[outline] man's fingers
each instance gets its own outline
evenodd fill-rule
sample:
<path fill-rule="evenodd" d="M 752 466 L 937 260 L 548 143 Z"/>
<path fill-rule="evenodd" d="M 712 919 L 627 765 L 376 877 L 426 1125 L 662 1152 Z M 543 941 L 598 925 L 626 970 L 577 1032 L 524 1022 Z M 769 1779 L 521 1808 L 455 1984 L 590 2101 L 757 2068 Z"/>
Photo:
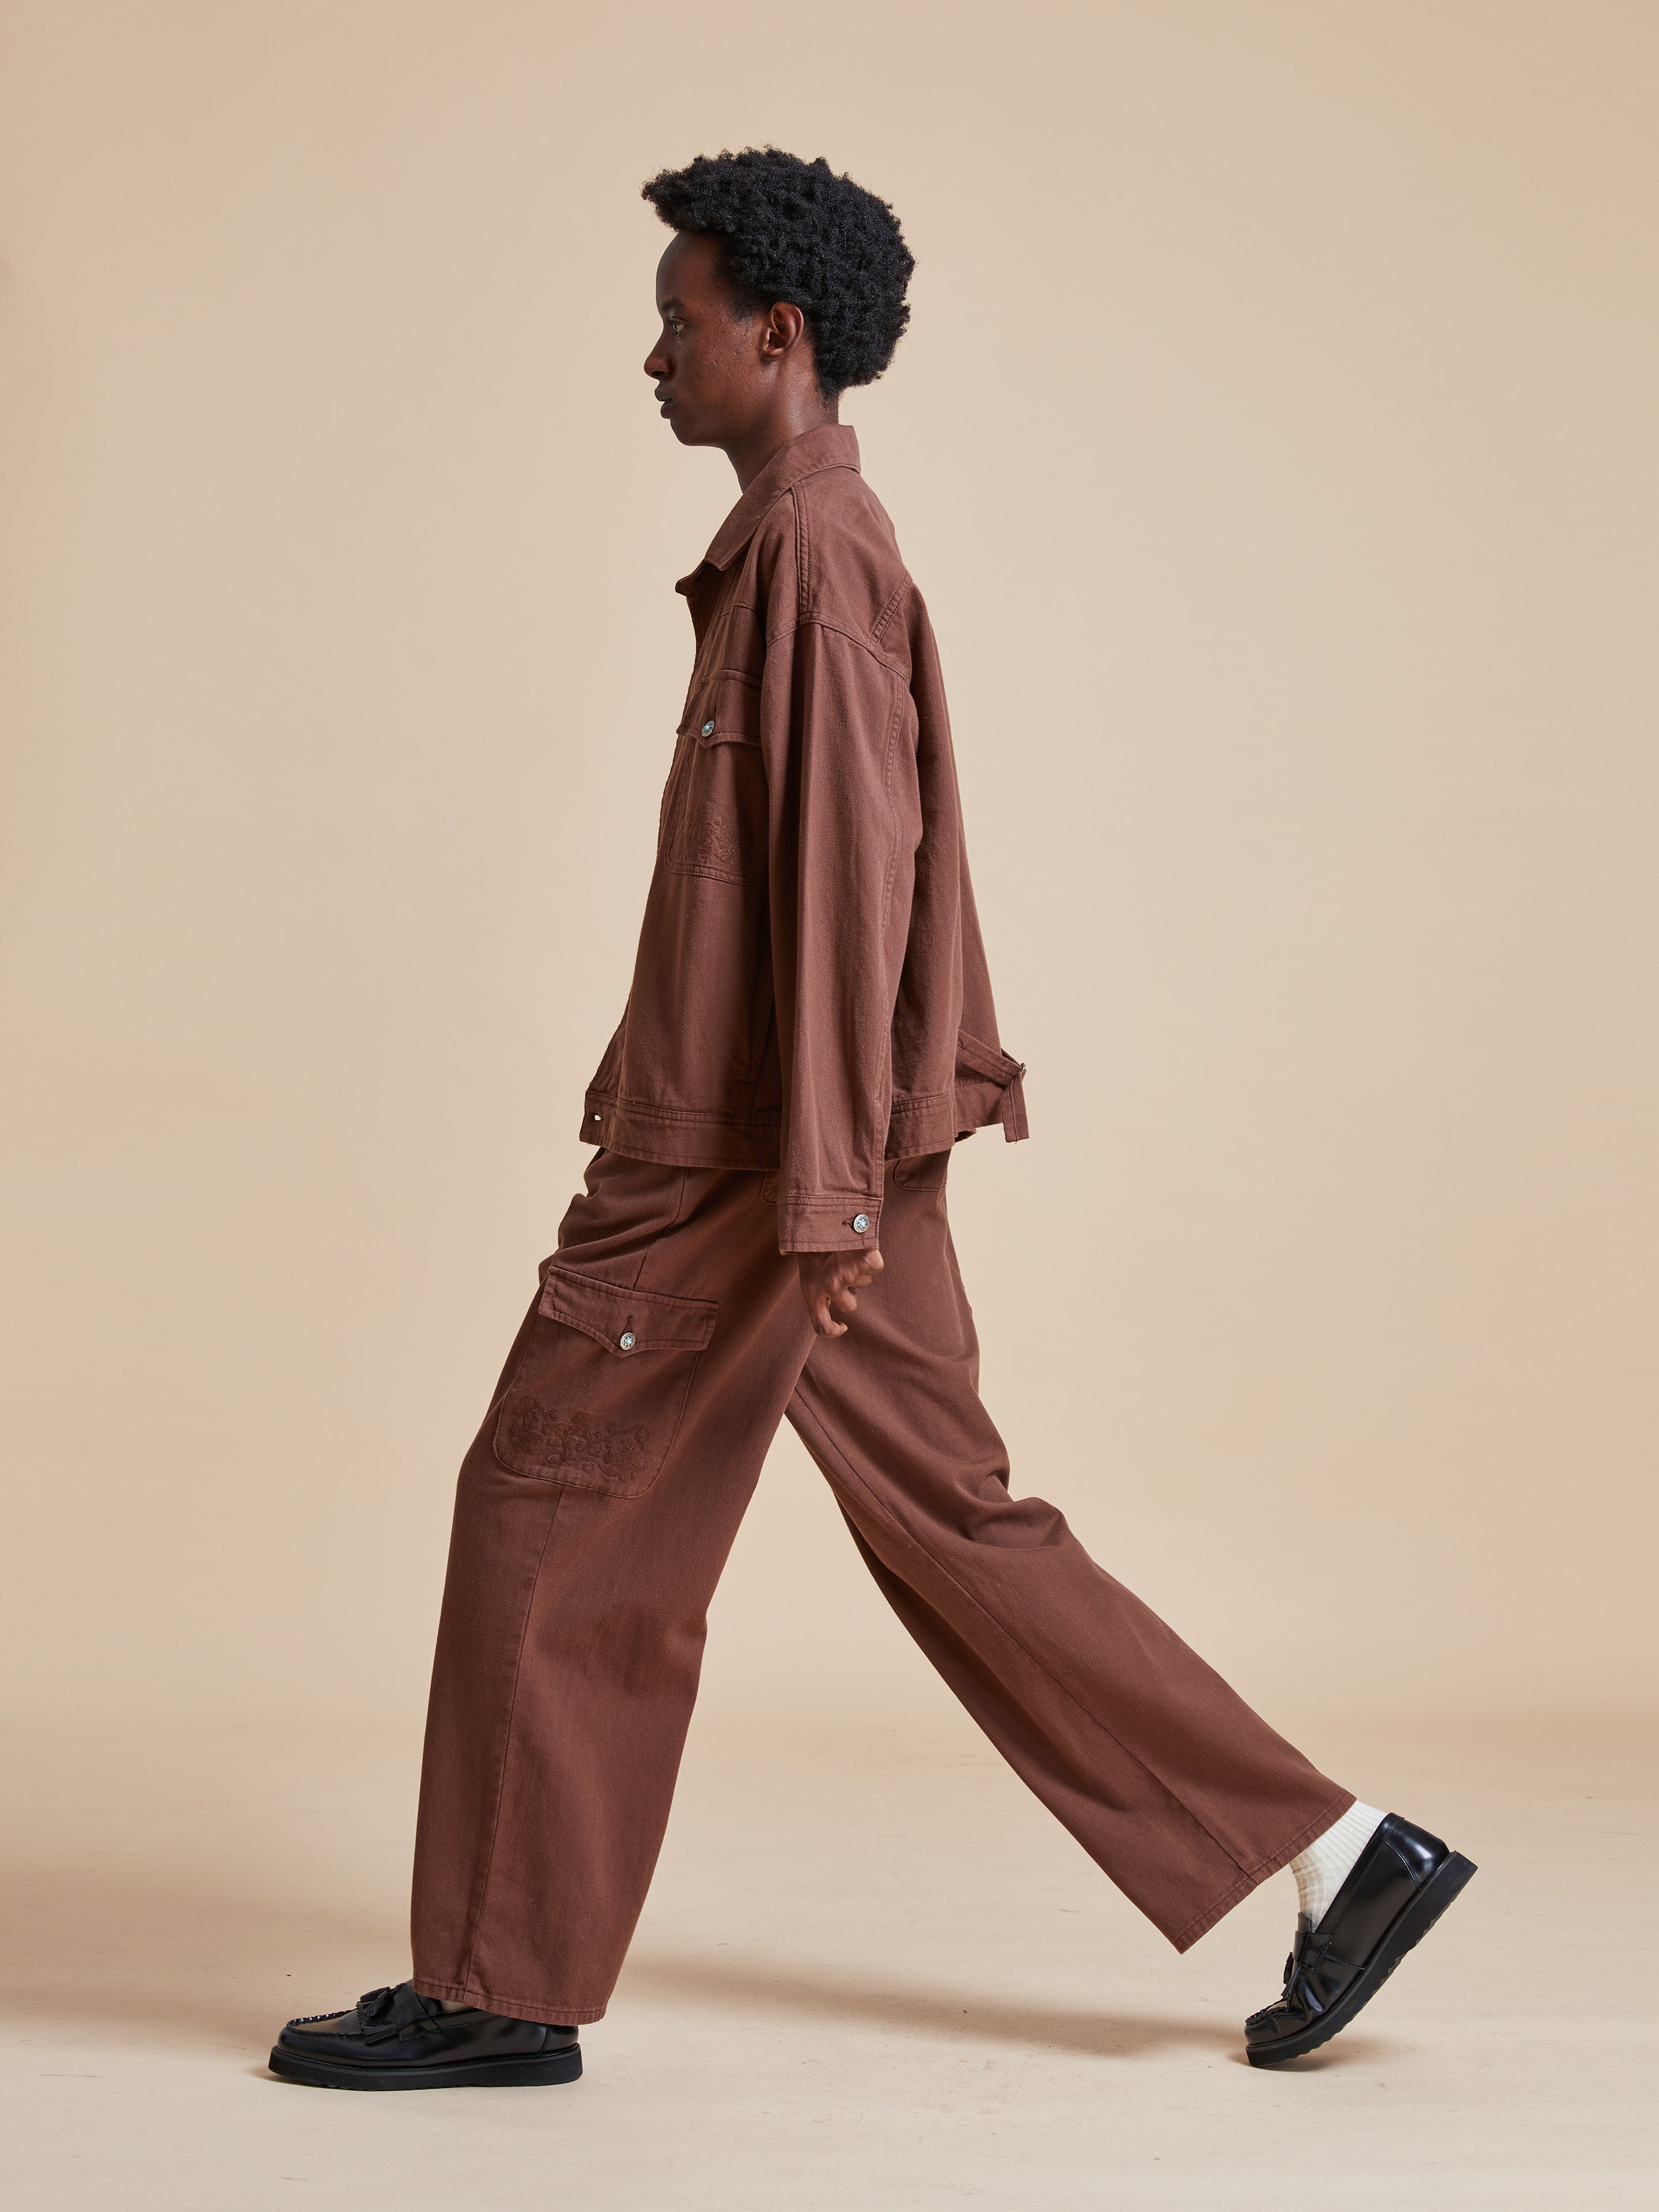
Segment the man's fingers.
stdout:
<path fill-rule="evenodd" d="M 878 1250 L 872 1249 L 807 1256 L 802 1260 L 802 1285 L 815 1334 L 836 1338 L 848 1334 L 846 1322 L 836 1320 L 836 1314 L 854 1315 L 859 1308 L 855 1290 L 867 1286 L 885 1265 Z"/>

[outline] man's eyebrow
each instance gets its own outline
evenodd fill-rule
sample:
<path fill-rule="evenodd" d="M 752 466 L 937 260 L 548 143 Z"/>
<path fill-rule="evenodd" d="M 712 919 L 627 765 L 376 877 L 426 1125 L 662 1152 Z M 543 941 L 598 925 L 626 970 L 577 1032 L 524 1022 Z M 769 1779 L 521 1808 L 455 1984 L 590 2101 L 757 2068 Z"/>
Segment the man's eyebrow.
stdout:
<path fill-rule="evenodd" d="M 684 305 L 675 295 L 659 299 L 658 304 L 660 311 L 665 312 L 671 307 L 678 308 Z"/>

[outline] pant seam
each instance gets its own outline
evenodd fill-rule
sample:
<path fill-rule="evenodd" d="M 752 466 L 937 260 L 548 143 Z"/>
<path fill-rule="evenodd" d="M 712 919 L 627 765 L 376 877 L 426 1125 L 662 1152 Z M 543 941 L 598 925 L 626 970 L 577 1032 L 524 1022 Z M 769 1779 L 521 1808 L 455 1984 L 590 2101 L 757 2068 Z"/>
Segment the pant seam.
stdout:
<path fill-rule="evenodd" d="M 545 1556 L 565 1492 L 560 1488 L 556 1491 L 530 1589 L 514 1660 L 514 1675 L 506 1717 L 495 1802 L 477 1908 L 467 1946 L 464 1972 L 464 1984 L 471 1982 L 476 1953 L 486 1911 L 498 1839 L 525 1650 Z"/>
<path fill-rule="evenodd" d="M 908 1541 L 927 1556 L 969 1605 L 1000 1632 L 1079 1712 L 1116 1745 L 1120 1752 L 1157 1786 L 1242 1875 L 1246 1871 L 1239 1859 L 1163 1778 L 1119 1737 L 1115 1731 L 1095 1715 L 1012 1630 L 1000 1621 L 852 1470 L 814 1411 L 802 1401 L 798 1409 L 811 1424 L 830 1454 L 848 1471 L 846 1479 L 860 1491 L 875 1510 Z"/>
<path fill-rule="evenodd" d="M 645 1273 L 648 1264 L 658 1250 L 663 1239 L 671 1235 L 679 1226 L 684 1208 L 689 1170 L 684 1167 L 680 1168 L 674 1212 L 667 1226 L 642 1249 L 632 1288 L 643 1289 Z"/>

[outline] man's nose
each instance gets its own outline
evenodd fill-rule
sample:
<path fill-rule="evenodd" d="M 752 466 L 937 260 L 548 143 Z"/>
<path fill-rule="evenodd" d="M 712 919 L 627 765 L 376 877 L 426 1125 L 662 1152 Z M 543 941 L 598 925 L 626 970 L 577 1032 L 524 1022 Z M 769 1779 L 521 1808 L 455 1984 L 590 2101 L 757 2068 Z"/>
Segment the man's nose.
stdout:
<path fill-rule="evenodd" d="M 654 380 L 659 380 L 670 374 L 670 365 L 660 349 L 653 349 L 643 363 L 644 373 Z"/>

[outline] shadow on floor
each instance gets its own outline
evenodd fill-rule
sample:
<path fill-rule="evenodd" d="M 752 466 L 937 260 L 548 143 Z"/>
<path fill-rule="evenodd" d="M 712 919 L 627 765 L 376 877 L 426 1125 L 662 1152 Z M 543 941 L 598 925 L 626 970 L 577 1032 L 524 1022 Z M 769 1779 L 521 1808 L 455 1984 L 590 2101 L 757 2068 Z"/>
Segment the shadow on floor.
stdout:
<path fill-rule="evenodd" d="M 922 2037 L 980 2044 L 1022 2045 L 1107 2057 L 1133 2057 L 1178 2045 L 1230 2054 L 1240 2042 L 1239 2025 L 1164 2014 L 1118 2014 L 1018 2000 L 1000 2001 L 977 1990 L 864 1982 L 788 1961 L 730 1960 L 693 1953 L 677 1954 L 649 1948 L 629 1958 L 621 1991 L 701 2004 L 718 2012 L 764 2011 L 824 2022 L 849 2022 Z"/>
<path fill-rule="evenodd" d="M 36 2016 L 88 2027 L 129 2028 L 220 2049 L 270 2040 L 285 2018 L 349 2003 L 362 1990 L 408 1973 L 407 1930 L 399 1911 L 356 1911 L 346 1899 L 283 1899 L 218 1880 L 117 1858 L 91 1867 L 9 1869 L 5 1887 L 11 1929 L 0 1983 L 7 2000 Z M 744 1960 L 647 1947 L 629 1960 L 621 1994 L 698 2006 L 724 2015 L 760 2011 L 810 2021 L 846 2023 L 951 2042 L 1060 2050 L 1126 2059 L 1181 2045 L 1231 2057 L 1238 2051 L 1238 2024 L 1200 2017 L 1111 2012 L 986 1996 L 981 1989 L 860 1979 L 783 1958 Z"/>

